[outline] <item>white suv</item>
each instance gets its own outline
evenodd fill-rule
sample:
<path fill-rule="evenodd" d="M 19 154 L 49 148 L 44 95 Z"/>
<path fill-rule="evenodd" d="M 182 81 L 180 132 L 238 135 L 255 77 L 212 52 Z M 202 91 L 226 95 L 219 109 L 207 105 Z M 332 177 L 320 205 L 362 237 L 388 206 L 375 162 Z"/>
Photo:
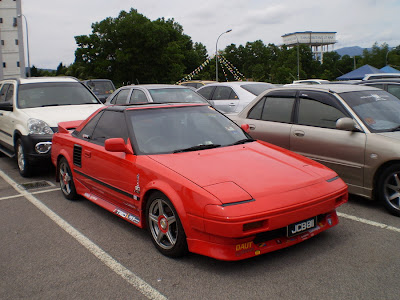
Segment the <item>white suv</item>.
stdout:
<path fill-rule="evenodd" d="M 71 77 L 38 77 L 25 79 L 9 79 L 0 81 L 0 152 L 12 157 L 16 156 L 20 174 L 25 177 L 30 175 L 36 162 L 50 159 L 51 142 L 53 133 L 57 131 L 58 122 L 76 120 L 83 120 L 103 105 L 90 90 L 76 79 Z"/>

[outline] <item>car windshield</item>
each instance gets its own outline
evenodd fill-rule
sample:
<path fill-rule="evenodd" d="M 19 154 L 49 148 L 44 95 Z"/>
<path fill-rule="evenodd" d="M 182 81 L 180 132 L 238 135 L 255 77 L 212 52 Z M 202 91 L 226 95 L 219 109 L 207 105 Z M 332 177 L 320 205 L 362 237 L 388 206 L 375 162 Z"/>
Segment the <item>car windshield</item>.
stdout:
<path fill-rule="evenodd" d="M 141 154 L 152 154 L 175 153 L 207 149 L 248 142 L 252 141 L 236 124 L 210 106 L 187 106 L 181 107 L 153 108 L 127 111 L 128 121 L 132 126 L 134 136 L 131 139 Z"/>
<path fill-rule="evenodd" d="M 382 132 L 400 130 L 400 100 L 392 95 L 384 91 L 374 90 L 369 91 L 364 91 L 341 93 L 340 95 L 351 107 L 358 116 L 371 131 L 372 132 Z"/>
<path fill-rule="evenodd" d="M 149 94 L 150 92 L 153 102 L 162 103 L 178 102 L 199 103 L 208 103 L 205 99 L 190 88 L 162 88 L 158 89 L 149 89 Z"/>
<path fill-rule="evenodd" d="M 30 108 L 50 106 L 75 105 L 86 104 L 98 104 L 99 102 L 93 94 L 79 82 L 54 82 L 50 83 L 40 83 L 20 84 L 18 92 L 18 108 Z"/>
<path fill-rule="evenodd" d="M 266 83 L 259 83 L 255 84 L 245 84 L 241 85 L 242 88 L 251 93 L 257 96 L 266 90 L 274 87 L 274 85 Z"/>

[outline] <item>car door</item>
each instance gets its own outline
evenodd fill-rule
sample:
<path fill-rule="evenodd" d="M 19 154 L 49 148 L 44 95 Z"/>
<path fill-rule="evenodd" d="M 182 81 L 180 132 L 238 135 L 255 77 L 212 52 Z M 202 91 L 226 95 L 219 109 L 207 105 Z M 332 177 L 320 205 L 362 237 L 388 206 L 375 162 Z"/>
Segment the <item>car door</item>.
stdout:
<path fill-rule="evenodd" d="M 0 107 L 0 141 L 3 147 L 7 147 L 12 152 L 13 140 L 13 129 L 14 131 L 13 125 L 15 122 L 12 109 L 6 109 Z M 10 82 L 11 83 L 4 83 L 0 90 L 0 103 L 4 105 L 13 105 L 15 92 L 14 84 Z"/>
<path fill-rule="evenodd" d="M 265 141 L 279 146 L 288 149 L 290 148 L 290 134 L 292 125 L 292 118 L 296 91 L 275 91 L 269 93 L 258 101 L 249 112 L 246 121 L 249 124 L 250 134 L 253 138 Z"/>
<path fill-rule="evenodd" d="M 121 137 L 127 142 L 128 136 L 124 113 L 120 111 L 113 111 L 105 110 L 97 120 L 93 120 L 95 124 L 88 123 L 79 136 L 87 142 L 82 144 L 81 165 L 80 171 L 81 179 L 91 188 L 92 193 L 118 206 L 132 211 L 137 209 L 138 201 L 134 200 L 133 192 L 137 183 L 136 179 L 137 171 L 135 163 L 136 159 L 135 155 L 119 152 L 110 152 L 105 150 L 104 145 L 106 139 L 111 138 Z M 85 130 L 88 125 L 95 128 L 93 131 L 89 128 Z"/>
<path fill-rule="evenodd" d="M 346 183 L 357 186 L 363 186 L 364 157 L 366 140 L 366 136 L 364 132 L 353 132 L 336 129 L 336 122 L 339 118 L 346 117 L 351 117 L 335 96 L 324 92 L 310 91 L 300 91 L 297 108 L 296 123 L 291 127 L 290 150 L 294 151 L 321 163 L 336 171 L 338 174 Z"/>
<path fill-rule="evenodd" d="M 228 86 L 217 86 L 214 91 L 211 99 L 212 99 L 213 106 L 218 110 L 224 113 L 231 113 L 236 111 L 236 107 L 239 105 L 239 98 L 235 91 L 230 87 Z"/>

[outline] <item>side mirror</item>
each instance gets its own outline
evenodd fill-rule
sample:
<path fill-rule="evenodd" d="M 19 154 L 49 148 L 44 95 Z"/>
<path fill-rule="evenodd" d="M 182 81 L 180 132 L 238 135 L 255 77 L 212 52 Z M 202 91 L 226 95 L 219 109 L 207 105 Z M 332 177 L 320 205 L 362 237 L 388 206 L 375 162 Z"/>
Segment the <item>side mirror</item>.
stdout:
<path fill-rule="evenodd" d="M 4 103 L 0 103 L 0 110 L 11 111 L 13 111 L 13 104 L 9 102 L 2 102 Z"/>
<path fill-rule="evenodd" d="M 242 130 L 243 130 L 247 133 L 251 132 L 250 131 L 250 127 L 249 124 L 242 124 L 241 126 Z"/>
<path fill-rule="evenodd" d="M 105 150 L 106 150 L 110 152 L 123 152 L 127 154 L 133 154 L 132 152 L 127 146 L 123 138 L 111 138 L 106 140 L 105 141 Z"/>
<path fill-rule="evenodd" d="M 345 117 L 337 120 L 336 124 L 336 128 L 340 130 L 351 131 L 359 131 L 357 125 L 353 119 L 346 117 Z"/>

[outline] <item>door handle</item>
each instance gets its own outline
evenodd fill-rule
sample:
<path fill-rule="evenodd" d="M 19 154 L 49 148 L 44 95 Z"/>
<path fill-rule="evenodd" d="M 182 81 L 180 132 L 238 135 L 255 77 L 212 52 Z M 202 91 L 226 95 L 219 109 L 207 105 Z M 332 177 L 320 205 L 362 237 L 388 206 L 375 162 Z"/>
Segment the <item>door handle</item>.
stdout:
<path fill-rule="evenodd" d="M 227 105 L 231 106 L 235 106 L 235 103 L 230 103 Z"/>
<path fill-rule="evenodd" d="M 0 112 L 0 116 L 3 116 L 3 114 L 4 113 Z"/>
<path fill-rule="evenodd" d="M 295 136 L 300 137 L 306 136 L 304 135 L 306 134 L 302 131 L 295 131 L 294 134 Z"/>
<path fill-rule="evenodd" d="M 91 152 L 86 150 L 84 152 L 84 157 L 89 158 L 91 157 Z"/>
<path fill-rule="evenodd" d="M 253 124 L 249 124 L 249 129 L 251 130 L 255 130 L 256 128 L 257 127 Z"/>

